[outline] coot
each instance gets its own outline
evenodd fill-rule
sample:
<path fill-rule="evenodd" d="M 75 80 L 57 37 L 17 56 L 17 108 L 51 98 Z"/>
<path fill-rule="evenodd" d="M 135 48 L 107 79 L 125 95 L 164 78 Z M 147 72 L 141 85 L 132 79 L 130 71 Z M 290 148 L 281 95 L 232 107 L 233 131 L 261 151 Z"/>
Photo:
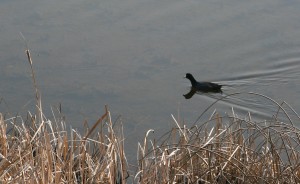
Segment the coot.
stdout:
<path fill-rule="evenodd" d="M 192 74 L 188 73 L 187 73 L 185 77 L 185 78 L 189 79 L 192 85 L 192 89 L 193 91 L 197 91 L 205 93 L 222 93 L 221 87 L 223 86 L 215 83 L 209 82 L 200 82 L 196 81 L 196 80 L 193 76 Z"/>

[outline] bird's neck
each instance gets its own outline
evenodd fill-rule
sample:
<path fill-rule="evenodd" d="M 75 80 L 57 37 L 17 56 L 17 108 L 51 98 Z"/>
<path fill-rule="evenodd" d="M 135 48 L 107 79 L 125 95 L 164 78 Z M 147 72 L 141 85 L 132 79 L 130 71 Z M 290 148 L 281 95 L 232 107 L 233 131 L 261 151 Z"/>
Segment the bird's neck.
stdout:
<path fill-rule="evenodd" d="M 191 78 L 190 79 L 192 86 L 196 85 L 197 82 L 193 77 Z"/>

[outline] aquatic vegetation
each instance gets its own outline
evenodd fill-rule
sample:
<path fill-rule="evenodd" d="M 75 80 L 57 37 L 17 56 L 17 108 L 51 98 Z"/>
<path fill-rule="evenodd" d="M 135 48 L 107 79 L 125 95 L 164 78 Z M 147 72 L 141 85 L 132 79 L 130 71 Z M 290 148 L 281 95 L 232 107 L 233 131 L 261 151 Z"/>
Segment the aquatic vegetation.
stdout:
<path fill-rule="evenodd" d="M 241 118 L 232 108 L 232 113 L 222 116 L 214 110 L 208 120 L 202 121 L 198 120 L 207 110 L 203 112 L 192 126 L 188 127 L 188 123 L 175 118 L 172 114 L 174 122 L 174 128 L 158 139 L 150 139 L 149 134 L 152 130 L 147 132 L 143 141 L 137 143 L 137 163 L 128 163 L 125 151 L 126 141 L 123 129 L 122 122 L 112 123 L 110 112 L 106 105 L 104 112 L 91 127 L 85 126 L 83 135 L 78 131 L 72 128 L 68 129 L 61 112 L 60 108 L 53 109 L 53 120 L 48 119 L 43 115 L 42 103 L 34 73 L 33 66 L 29 50 L 25 50 L 32 72 L 32 78 L 36 100 L 36 110 L 35 114 L 28 113 L 26 120 L 19 116 L 7 117 L 0 112 L 0 183 L 110 183 L 115 184 L 132 183 L 300 183 L 300 129 L 295 125 L 299 125 L 300 117 L 287 103 L 279 103 L 263 94 L 248 93 L 252 95 L 263 97 L 276 105 L 278 110 L 266 120 L 260 121 L 253 119 L 250 113 L 245 117 Z M 208 109 L 212 108 L 213 104 L 231 95 L 227 95 L 214 102 Z M 135 170 L 129 166 L 134 165 Z"/>
<path fill-rule="evenodd" d="M 32 78 L 36 100 L 36 115 L 29 113 L 26 120 L 19 116 L 6 118 L 0 111 L 0 182 L 3 183 L 124 183 L 128 176 L 127 162 L 124 151 L 124 140 L 122 123 L 113 127 L 110 114 L 106 106 L 105 112 L 92 127 L 85 127 L 85 132 L 83 136 L 77 130 L 67 127 L 65 123 L 64 118 L 60 113 L 61 108 L 52 109 L 54 117 L 52 121 L 46 118 L 43 113 L 41 100 L 29 50 L 27 48 L 26 53 L 31 68 Z"/>
<path fill-rule="evenodd" d="M 290 123 L 284 123 L 276 120 L 276 118 L 269 121 L 256 122 L 252 120 L 250 113 L 248 118 L 240 118 L 233 111 L 232 114 L 222 118 L 218 113 L 213 114 L 212 118 L 207 121 L 193 127 L 188 128 L 180 123 L 172 116 L 177 126 L 159 140 L 149 140 L 145 138 L 144 145 L 139 145 L 139 171 L 134 178 L 140 183 L 158 183 L 159 181 L 163 183 L 300 183 L 300 170 L 299 166 L 300 162 L 299 156 L 300 136 L 300 130 Z"/>
<path fill-rule="evenodd" d="M 21 117 L 10 118 L 6 119 L 0 113 L 0 151 L 1 155 L 0 166 L 0 179 L 1 183 L 125 183 L 125 179 L 128 178 L 126 157 L 124 151 L 124 139 L 122 136 L 122 127 L 112 129 L 112 123 L 110 119 L 110 113 L 107 109 L 92 128 L 88 129 L 86 135 L 82 136 L 79 132 L 73 129 L 67 130 L 65 124 L 61 118 L 57 118 L 55 122 L 43 118 L 39 123 L 34 115 L 29 114 L 30 122 L 23 122 Z M 8 132 L 6 127 L 11 127 Z"/>

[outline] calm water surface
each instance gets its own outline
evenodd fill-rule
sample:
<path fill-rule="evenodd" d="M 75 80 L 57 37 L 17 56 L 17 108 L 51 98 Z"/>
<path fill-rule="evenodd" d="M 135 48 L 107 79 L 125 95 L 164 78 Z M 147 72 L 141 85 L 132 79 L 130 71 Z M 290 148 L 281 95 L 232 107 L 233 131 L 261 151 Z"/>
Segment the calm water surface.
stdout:
<path fill-rule="evenodd" d="M 175 1 L 171 0 L 83 0 L 45 1 L 0 0 L 0 73 L 0 96 L 3 100 L 0 105 L 1 112 L 9 112 L 13 115 L 24 114 L 29 110 L 34 108 L 34 97 L 29 67 L 24 52 L 26 45 L 19 32 L 23 32 L 30 47 L 46 116 L 52 118 L 50 107 L 61 103 L 68 125 L 80 129 L 84 120 L 93 123 L 104 111 L 104 105 L 108 104 L 114 119 L 121 115 L 128 143 L 143 137 L 148 128 L 154 129 L 156 137 L 174 125 L 171 113 L 190 126 L 213 101 L 232 93 L 242 93 L 227 98 L 217 103 L 208 111 L 207 116 L 215 110 L 223 114 L 232 112 L 231 106 L 243 118 L 249 110 L 253 117 L 268 118 L 278 110 L 270 101 L 260 96 L 247 94 L 249 92 L 264 94 L 279 102 L 285 101 L 300 113 L 300 1 L 292 0 L 283 1 L 279 0 L 241 1 L 206 0 L 202 1 L 194 0 Z M 182 77 L 188 72 L 192 73 L 196 79 L 203 81 L 214 81 L 225 85 L 224 94 L 196 95 L 186 101 L 182 95 L 189 92 L 190 82 Z M 131 145 L 135 151 L 137 144 Z"/>

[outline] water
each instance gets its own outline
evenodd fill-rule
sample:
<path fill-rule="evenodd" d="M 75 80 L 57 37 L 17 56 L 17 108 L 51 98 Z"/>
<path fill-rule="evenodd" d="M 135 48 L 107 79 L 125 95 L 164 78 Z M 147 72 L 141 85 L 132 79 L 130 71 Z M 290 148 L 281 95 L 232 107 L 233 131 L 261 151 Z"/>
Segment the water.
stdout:
<path fill-rule="evenodd" d="M 174 125 L 171 114 L 190 125 L 194 123 L 202 112 L 214 101 L 232 93 L 241 93 L 220 101 L 207 111 L 206 119 L 215 109 L 221 113 L 231 113 L 231 107 L 243 117 L 250 111 L 253 117 L 266 118 L 277 111 L 276 105 L 266 98 L 248 93 L 252 92 L 266 95 L 279 102 L 285 101 L 300 113 L 299 91 L 300 59 L 300 2 L 292 0 L 284 1 L 265 0 L 255 1 L 215 0 L 203 1 L 189 0 L 181 1 L 167 0 L 163 1 L 157 0 L 91 0 L 87 1 L 79 0 L 26 1 L 16 0 L 12 1 L 0 0 L 0 48 L 0 71 L 1 99 L 0 110 L 11 115 L 22 114 L 34 109 L 34 93 L 30 76 L 30 69 L 25 56 L 26 43 L 20 35 L 20 31 L 24 35 L 31 51 L 46 116 L 51 118 L 51 106 L 55 107 L 61 104 L 68 124 L 80 130 L 85 119 L 91 124 L 104 113 L 104 104 L 108 104 L 115 121 L 120 115 L 125 127 L 125 134 L 127 143 L 137 142 L 150 128 L 155 130 L 155 137 L 160 135 Z M 225 85 L 224 94 L 196 95 L 186 101 L 182 95 L 189 92 L 190 82 L 182 77 L 188 72 L 192 73 L 196 79 L 203 81 L 214 81 Z M 128 145 L 136 151 L 137 144 Z"/>

